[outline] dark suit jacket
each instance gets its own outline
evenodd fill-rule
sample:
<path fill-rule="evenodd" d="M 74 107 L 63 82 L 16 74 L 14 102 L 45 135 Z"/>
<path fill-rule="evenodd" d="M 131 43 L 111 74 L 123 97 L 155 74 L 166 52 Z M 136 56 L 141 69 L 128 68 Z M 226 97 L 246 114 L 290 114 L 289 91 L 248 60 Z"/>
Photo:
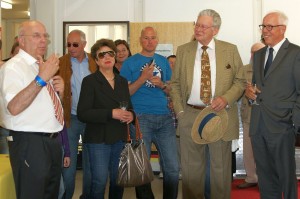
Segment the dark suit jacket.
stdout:
<path fill-rule="evenodd" d="M 263 121 L 271 133 L 283 133 L 289 131 L 293 128 L 293 122 L 297 128 L 300 124 L 300 77 L 299 79 L 300 71 L 300 47 L 291 43 L 287 39 L 280 48 L 267 73 L 264 77 L 264 65 L 267 47 L 261 49 L 255 53 L 253 59 L 253 81 L 261 91 L 257 99 L 259 106 L 253 106 L 252 110 L 250 126 L 250 135 L 256 134 L 259 126 L 259 122 Z"/>
<path fill-rule="evenodd" d="M 111 144 L 116 142 L 120 140 L 126 140 L 127 136 L 127 128 L 126 123 L 122 123 L 118 120 L 112 118 L 112 109 L 119 108 L 119 101 L 128 101 L 128 110 L 133 108 L 130 99 L 128 84 L 127 80 L 119 75 L 115 74 L 115 85 L 114 89 L 113 89 L 100 71 L 96 71 L 96 72 L 84 78 L 82 84 L 80 96 L 77 109 L 77 115 L 79 119 L 86 124 L 85 135 L 83 141 L 86 143 L 102 143 Z"/>

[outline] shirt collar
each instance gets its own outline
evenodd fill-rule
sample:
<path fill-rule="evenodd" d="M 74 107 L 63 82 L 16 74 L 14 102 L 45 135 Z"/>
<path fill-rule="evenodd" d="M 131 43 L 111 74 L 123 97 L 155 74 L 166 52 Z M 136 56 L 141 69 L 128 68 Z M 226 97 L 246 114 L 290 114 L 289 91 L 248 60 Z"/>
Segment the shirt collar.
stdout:
<path fill-rule="evenodd" d="M 85 53 L 85 59 L 84 57 L 83 61 L 88 61 L 88 56 L 86 52 Z M 77 58 L 73 57 L 71 57 L 71 61 L 78 62 Z"/>
<path fill-rule="evenodd" d="M 284 42 L 285 42 L 286 38 L 283 39 L 273 47 L 273 48 L 276 54 L 277 51 L 278 53 L 278 51 Z M 268 46 L 268 51 L 270 48 L 270 46 Z"/>
<path fill-rule="evenodd" d="M 208 49 L 213 50 L 215 50 L 215 41 L 213 38 L 207 46 L 208 46 Z M 198 43 L 197 50 L 200 50 L 198 51 L 202 50 L 202 46 L 203 46 L 199 41 Z"/>
<path fill-rule="evenodd" d="M 23 58 L 28 65 L 31 65 L 36 63 L 37 61 L 37 59 L 36 59 L 29 54 L 25 51 L 21 49 L 20 49 L 18 54 Z"/>

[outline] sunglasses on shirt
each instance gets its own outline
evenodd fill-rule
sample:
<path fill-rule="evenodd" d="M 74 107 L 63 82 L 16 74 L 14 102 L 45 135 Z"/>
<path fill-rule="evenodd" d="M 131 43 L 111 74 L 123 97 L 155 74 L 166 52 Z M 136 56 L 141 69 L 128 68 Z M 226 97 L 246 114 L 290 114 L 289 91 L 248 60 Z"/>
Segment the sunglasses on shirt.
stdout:
<path fill-rule="evenodd" d="M 115 57 L 115 52 L 113 51 L 105 51 L 103 52 L 99 52 L 97 56 L 99 59 L 103 59 L 107 53 L 110 57 Z"/>
<path fill-rule="evenodd" d="M 67 47 L 71 47 L 72 46 L 76 48 L 79 47 L 79 43 L 67 43 Z"/>

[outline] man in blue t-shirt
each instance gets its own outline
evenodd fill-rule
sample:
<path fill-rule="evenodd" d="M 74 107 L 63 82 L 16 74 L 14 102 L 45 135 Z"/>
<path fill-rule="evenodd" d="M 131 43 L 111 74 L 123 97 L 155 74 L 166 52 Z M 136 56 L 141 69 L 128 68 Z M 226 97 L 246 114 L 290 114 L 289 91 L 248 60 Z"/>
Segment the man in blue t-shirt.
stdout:
<path fill-rule="evenodd" d="M 178 169 L 179 171 L 177 156 L 173 154 L 177 152 L 176 143 L 176 139 L 175 128 L 173 124 L 173 120 L 168 107 L 167 95 L 171 89 L 168 83 L 170 80 L 172 72 L 168 60 L 164 57 L 155 53 L 158 42 L 158 38 L 156 30 L 152 27 L 146 27 L 141 31 L 140 42 L 142 47 L 142 51 L 128 58 L 123 64 L 120 74 L 128 80 L 132 103 L 140 124 L 141 131 L 143 134 L 143 139 L 146 146 L 149 157 L 151 153 L 151 146 L 152 142 L 156 145 L 160 158 L 160 162 L 163 172 L 163 198 L 176 199 L 178 191 Z M 136 195 L 138 199 L 147 198 L 154 198 L 151 188 L 151 184 L 148 184 L 136 187 Z"/>

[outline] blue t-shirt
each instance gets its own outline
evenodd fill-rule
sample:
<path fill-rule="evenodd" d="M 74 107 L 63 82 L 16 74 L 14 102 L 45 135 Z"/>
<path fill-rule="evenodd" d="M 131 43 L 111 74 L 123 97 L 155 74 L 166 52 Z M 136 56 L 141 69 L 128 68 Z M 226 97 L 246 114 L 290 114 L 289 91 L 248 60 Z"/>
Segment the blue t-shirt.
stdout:
<path fill-rule="evenodd" d="M 169 114 L 170 112 L 167 102 L 167 98 L 165 93 L 162 89 L 157 87 L 147 80 L 131 97 L 132 104 L 136 113 L 152 114 Z M 154 68 L 153 75 L 161 77 L 162 81 L 165 82 L 170 80 L 172 73 L 168 60 L 164 57 L 155 53 L 153 57 L 146 57 L 138 53 L 126 59 L 121 68 L 120 75 L 124 77 L 131 83 L 135 82 L 140 76 L 143 70 L 152 59 L 154 59 Z"/>

